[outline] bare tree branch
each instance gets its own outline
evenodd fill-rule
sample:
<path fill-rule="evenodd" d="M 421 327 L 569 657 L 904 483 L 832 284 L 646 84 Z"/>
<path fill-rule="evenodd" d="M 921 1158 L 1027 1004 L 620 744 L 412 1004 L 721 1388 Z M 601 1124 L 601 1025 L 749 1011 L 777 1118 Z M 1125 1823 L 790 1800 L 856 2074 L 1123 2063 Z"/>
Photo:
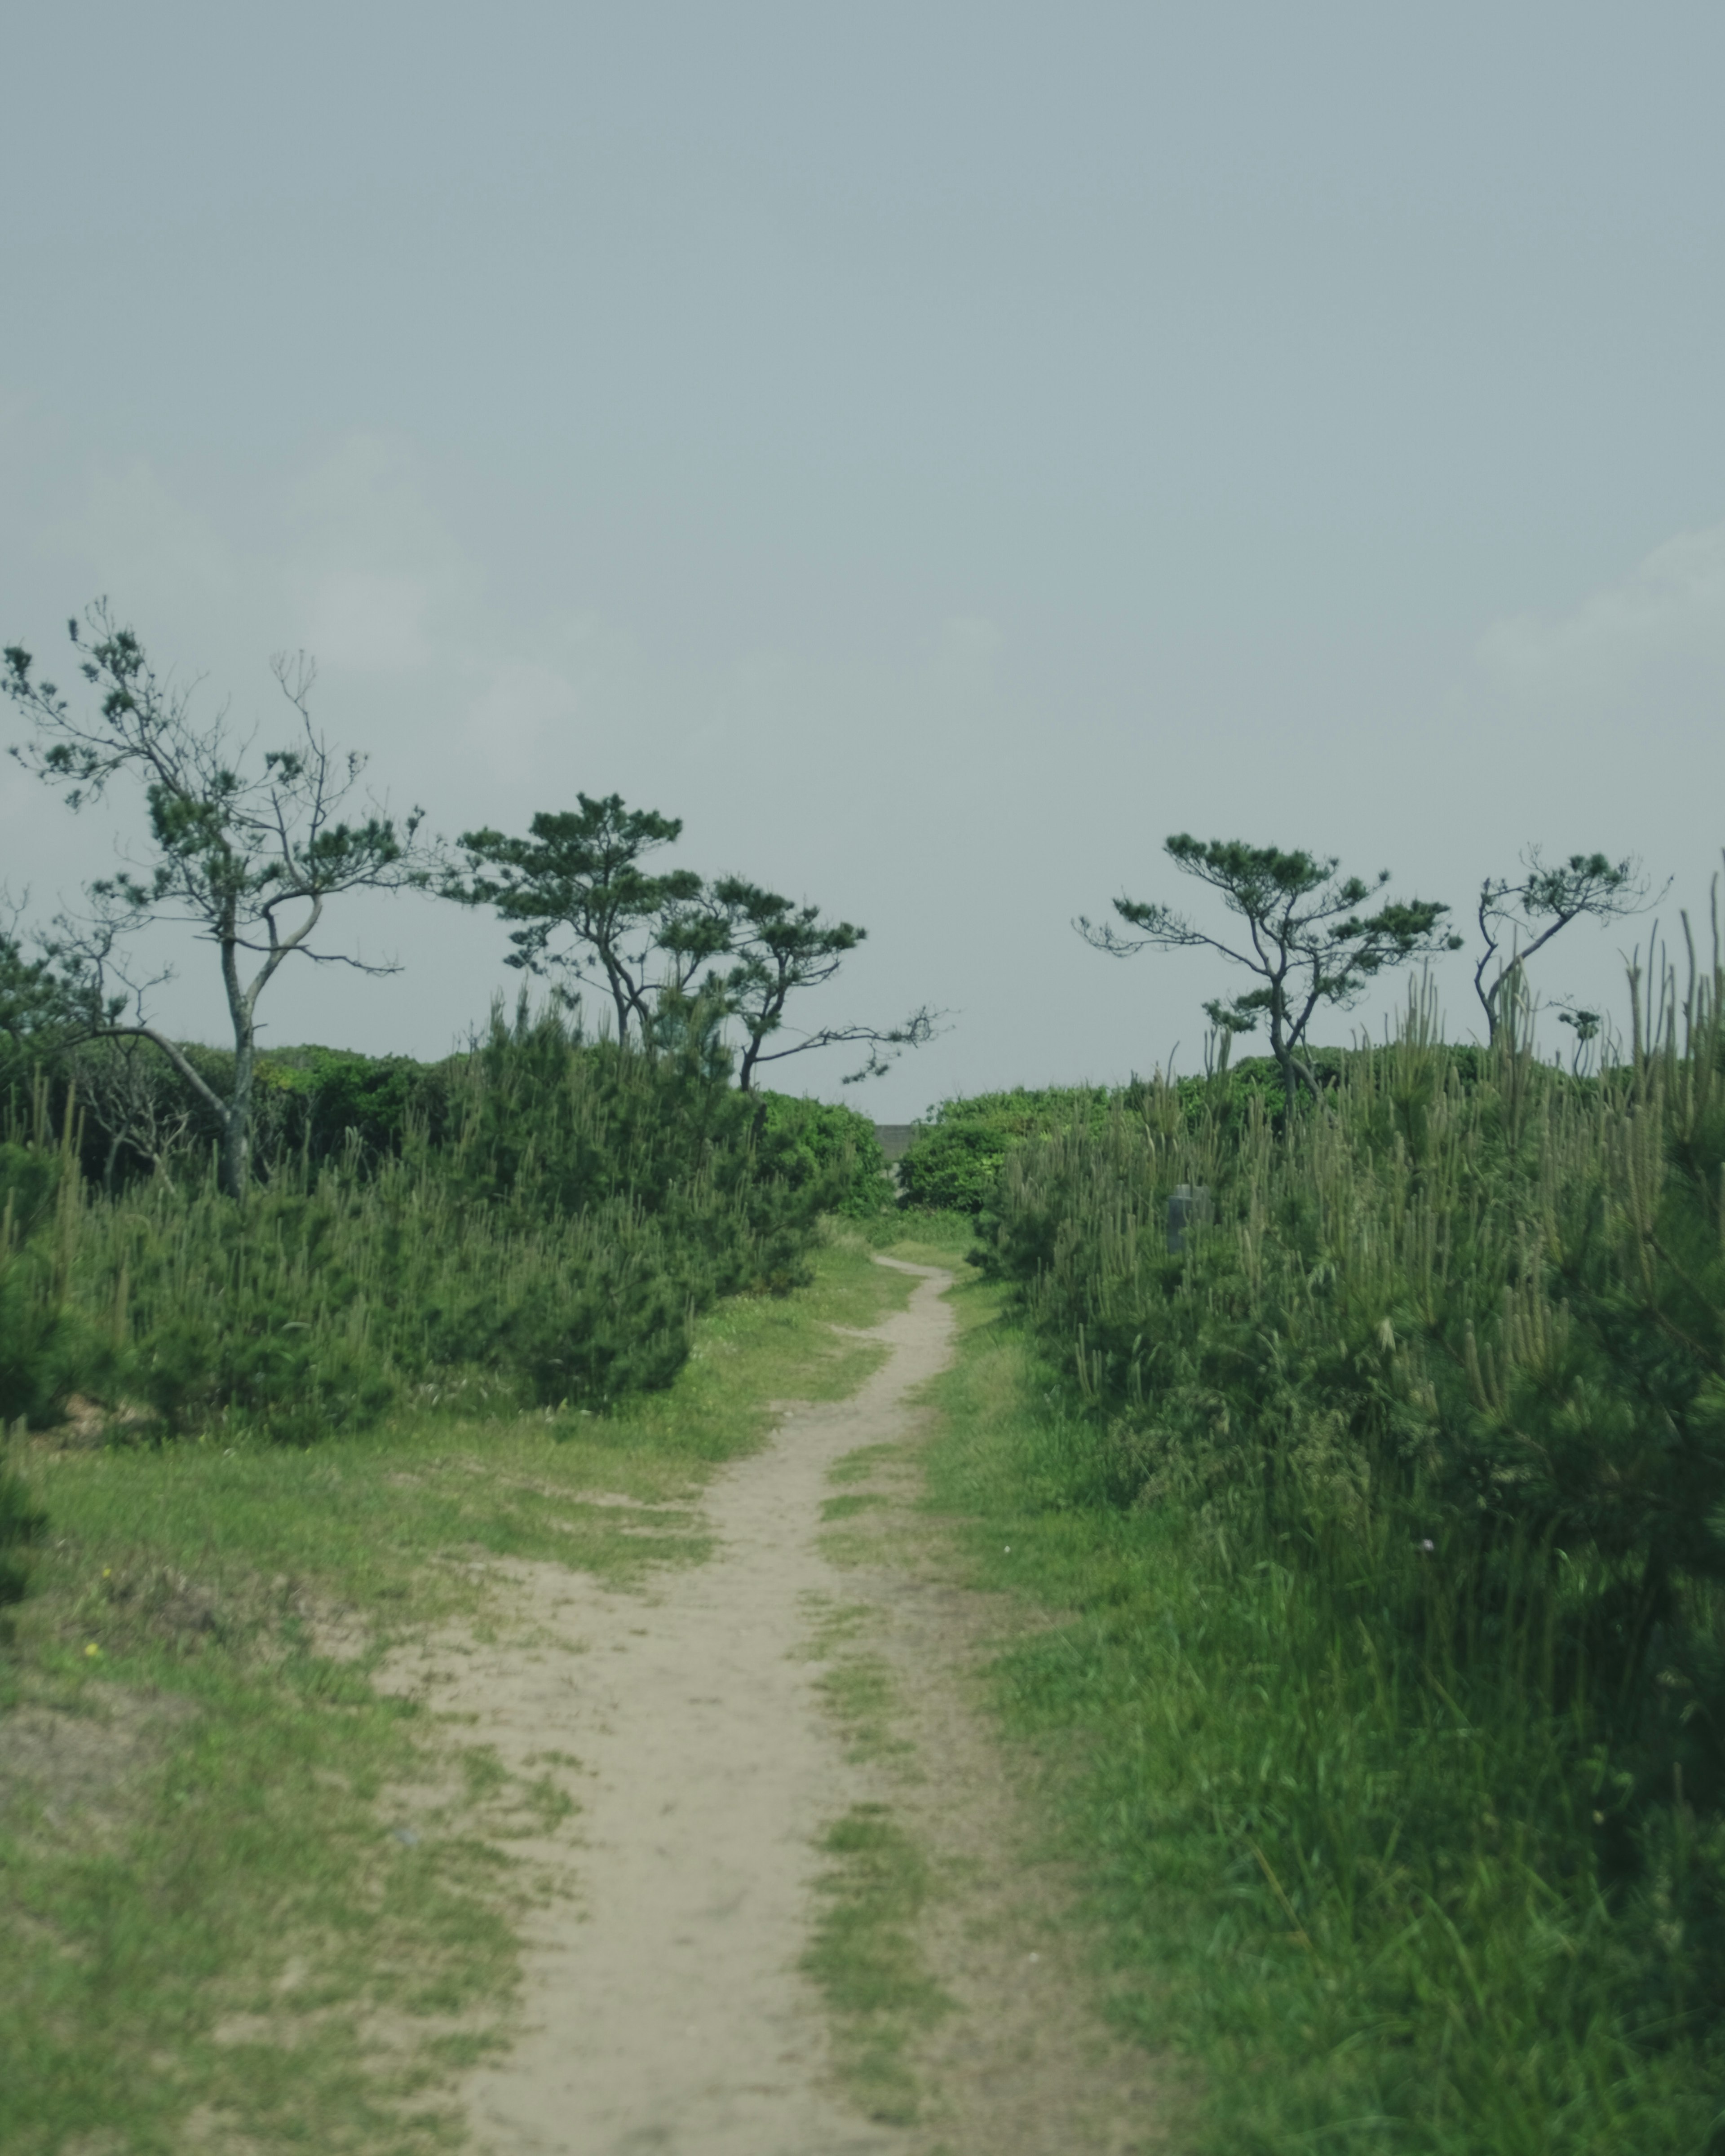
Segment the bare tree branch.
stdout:
<path fill-rule="evenodd" d="M 367 800 L 351 821 L 343 814 L 361 782 L 366 759 L 332 751 L 310 715 L 316 669 L 305 654 L 277 654 L 271 670 L 297 721 L 290 743 L 251 762 L 256 734 L 234 738 L 223 706 L 204 722 L 193 716 L 193 691 L 155 673 L 136 636 L 100 603 L 69 627 L 80 673 L 97 697 L 95 714 L 36 675 L 28 650 L 8 648 L 0 685 L 31 723 L 32 733 L 13 753 L 77 810 L 126 773 L 144 787 L 149 844 L 146 855 L 89 886 L 90 916 L 80 923 L 63 917 L 45 949 L 85 1001 L 86 1035 L 149 1040 L 222 1116 L 223 1187 L 238 1196 L 249 1186 L 257 1004 L 284 963 L 295 956 L 382 974 L 397 968 L 311 947 L 330 901 L 354 891 L 425 887 L 437 863 L 418 837 L 423 815 L 417 808 L 397 823 L 382 804 Z M 177 921 L 216 946 L 236 1053 L 233 1093 L 224 1103 L 144 1016 L 140 1001 L 133 1024 L 118 1024 L 116 1011 L 90 1024 L 120 937 L 131 925 Z"/>

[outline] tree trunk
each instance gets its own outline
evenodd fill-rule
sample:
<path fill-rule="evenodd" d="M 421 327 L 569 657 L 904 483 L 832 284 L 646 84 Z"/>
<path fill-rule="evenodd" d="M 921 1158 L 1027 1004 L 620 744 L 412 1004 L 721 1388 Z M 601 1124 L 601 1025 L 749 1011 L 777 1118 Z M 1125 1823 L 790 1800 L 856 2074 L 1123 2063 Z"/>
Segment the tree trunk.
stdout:
<path fill-rule="evenodd" d="M 254 1009 L 256 996 L 274 968 L 274 960 L 259 975 L 249 991 L 243 988 L 239 975 L 237 938 L 230 908 L 220 938 L 223 972 L 234 1034 L 235 1056 L 232 1091 L 223 1115 L 219 1177 L 223 1191 L 231 1199 L 242 1201 L 249 1194 L 251 1170 L 252 1102 L 255 1058 Z"/>
<path fill-rule="evenodd" d="M 751 1029 L 748 1034 L 747 1043 L 740 1063 L 738 1084 L 740 1091 L 747 1094 L 752 1091 L 754 1071 L 766 1035 L 765 1030 L 757 1031 Z"/>
<path fill-rule="evenodd" d="M 254 1034 L 249 1024 L 236 1024 L 234 1088 L 223 1114 L 219 1179 L 225 1195 L 242 1200 L 249 1192 L 251 1179 L 252 1112 L 255 1054 Z"/>
<path fill-rule="evenodd" d="M 1292 1116 L 1301 1078 L 1293 1050 L 1286 1036 L 1283 1011 L 1272 1001 L 1270 1014 L 1271 1023 L 1270 1030 L 1271 1051 L 1281 1074 L 1283 1088 L 1285 1116 Z"/>

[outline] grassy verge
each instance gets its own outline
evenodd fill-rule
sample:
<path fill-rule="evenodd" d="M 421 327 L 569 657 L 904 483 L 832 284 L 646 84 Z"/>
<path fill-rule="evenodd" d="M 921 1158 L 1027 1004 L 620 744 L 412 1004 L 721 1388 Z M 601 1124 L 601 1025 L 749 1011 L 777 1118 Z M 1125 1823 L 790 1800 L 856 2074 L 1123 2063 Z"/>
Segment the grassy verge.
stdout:
<path fill-rule="evenodd" d="M 927 1456 L 931 1505 L 948 1517 L 978 1585 L 1020 1594 L 1038 1619 L 997 1666 L 997 1696 L 1006 1725 L 1043 1760 L 1050 1816 L 1089 1886 L 1089 1906 L 1117 1971 L 1117 2014 L 1147 2046 L 1175 2047 L 1196 2071 L 1178 2146 L 1215 2152 L 1392 2151 L 1441 2156 L 1606 2156 L 1714 2148 L 1718 2076 L 1681 2040 L 1663 2051 L 1628 2041 L 1609 1915 L 1588 1890 L 1546 1870 L 1502 1790 L 1514 1732 L 1433 1727 L 1421 1759 L 1385 1756 L 1396 1703 L 1377 1697 L 1369 1636 L 1341 1639 L 1278 1567 L 1233 1564 L 1193 1515 L 1168 1508 L 1121 1511 L 1096 1496 L 1096 1426 L 999 1313 L 997 1291 L 973 1282 L 956 1291 L 965 1329 L 961 1363 L 933 1388 L 944 1419 Z M 1476 1780 L 1481 1795 L 1468 1840 L 1422 1830 L 1423 1816 Z M 1315 1804 L 1358 1862 L 1332 1869 L 1291 1830 Z"/>
<path fill-rule="evenodd" d="M 403 1635 L 449 1616 L 487 1617 L 494 1558 L 552 1558 L 624 1582 L 703 1553 L 695 1501 L 710 1468 L 759 1442 L 776 1399 L 842 1397 L 877 1365 L 880 1350 L 826 1329 L 870 1324 L 904 1293 L 854 1235 L 829 1244 L 813 1288 L 781 1301 L 730 1301 L 701 1322 L 692 1359 L 667 1392 L 637 1399 L 614 1417 L 419 1415 L 300 1451 L 262 1445 L 75 1450 L 37 1443 L 21 1457 L 52 1524 L 0 1676 L 0 2145 L 20 2156 L 301 2148 L 404 2156 L 459 2144 L 448 2080 L 496 2041 L 515 1990 L 520 1915 L 542 1885 L 506 1854 L 511 1833 L 534 1833 L 567 1806 L 555 1759 L 521 1779 L 412 1707 L 373 1690 L 369 1672 Z M 438 1800 L 403 1825 L 400 1791 L 431 1785 Z"/>
<path fill-rule="evenodd" d="M 957 1212 L 915 1209 L 885 1216 L 876 1226 L 875 1240 L 883 1254 L 915 1264 L 945 1267 L 964 1278 L 966 1255 L 976 1246 L 975 1220 L 968 1214 Z"/>

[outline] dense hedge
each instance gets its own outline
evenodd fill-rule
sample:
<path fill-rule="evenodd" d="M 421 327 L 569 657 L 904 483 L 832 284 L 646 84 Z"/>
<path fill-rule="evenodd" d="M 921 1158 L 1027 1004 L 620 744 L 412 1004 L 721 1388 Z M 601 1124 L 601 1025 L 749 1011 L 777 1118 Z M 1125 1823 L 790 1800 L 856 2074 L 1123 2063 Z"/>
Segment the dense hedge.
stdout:
<path fill-rule="evenodd" d="M 1281 1071 L 1272 1058 L 1246 1058 L 1219 1075 L 1167 1081 L 1133 1080 L 1122 1087 L 1024 1088 L 946 1101 L 918 1123 L 900 1170 L 900 1188 L 905 1204 L 932 1209 L 980 1213 L 988 1206 L 1007 1158 L 1027 1142 L 1081 1127 L 1100 1134 L 1115 1106 L 1139 1116 L 1155 1101 L 1158 1115 L 1176 1112 L 1189 1129 L 1205 1128 L 1218 1141 L 1240 1140 L 1258 1119 L 1278 1136 L 1285 1125 L 1286 1106 Z M 1316 1050 L 1308 1058 L 1320 1088 L 1333 1092 L 1368 1050 Z M 1486 1069 L 1481 1050 L 1461 1045 L 1445 1050 L 1453 1081 L 1465 1091 L 1481 1081 Z"/>
<path fill-rule="evenodd" d="M 1213 1081 L 1188 1078 L 1170 1087 L 1137 1080 L 1117 1091 L 1088 1086 L 1014 1090 L 946 1101 L 917 1125 L 900 1170 L 900 1188 L 905 1204 L 931 1209 L 979 1213 L 988 1205 L 1007 1157 L 1028 1141 L 1080 1128 L 1101 1132 L 1115 1103 L 1137 1113 L 1153 1096 L 1173 1100 L 1189 1122 L 1202 1119 L 1226 1130 L 1243 1129 L 1249 1116 L 1260 1113 L 1277 1129 L 1285 1112 L 1280 1071 L 1272 1060 L 1250 1059 Z M 1321 1085 L 1337 1084 L 1346 1056 L 1322 1051 L 1313 1060 Z"/>
<path fill-rule="evenodd" d="M 756 1095 L 762 1107 L 764 1132 L 775 1147 L 774 1158 L 779 1171 L 795 1183 L 817 1184 L 824 1194 L 828 1209 L 841 1217 L 856 1219 L 873 1219 L 891 1209 L 896 1201 L 890 1172 L 872 1121 L 844 1105 L 766 1092 Z"/>

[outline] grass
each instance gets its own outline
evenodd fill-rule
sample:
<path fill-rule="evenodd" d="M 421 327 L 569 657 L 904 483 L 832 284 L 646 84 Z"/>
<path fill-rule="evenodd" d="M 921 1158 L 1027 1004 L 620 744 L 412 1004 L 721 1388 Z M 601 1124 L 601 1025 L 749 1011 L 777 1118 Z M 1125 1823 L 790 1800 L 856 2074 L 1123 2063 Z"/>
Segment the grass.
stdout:
<path fill-rule="evenodd" d="M 932 1888 L 927 1861 L 883 1804 L 855 1805 L 828 1830 L 820 1845 L 829 1863 L 820 1881 L 823 1904 L 803 1966 L 821 1987 L 835 2020 L 839 2070 L 850 2090 L 870 2117 L 887 2124 L 909 2124 L 918 2116 L 918 2089 L 904 2054 L 914 2030 L 950 2008 L 951 2000 L 925 1973 L 914 1928 Z"/>
<path fill-rule="evenodd" d="M 884 1505 L 888 1502 L 882 1494 L 872 1492 L 851 1492 L 824 1501 L 822 1510 L 823 1522 L 830 1523 L 853 1517 L 862 1512 Z"/>
<path fill-rule="evenodd" d="M 1385 1696 L 1365 1633 L 1343 1640 L 1295 1578 L 1271 1564 L 1233 1562 L 1187 1508 L 1118 1508 L 1092 1497 L 1099 1424 L 1001 1313 L 999 1291 L 970 1281 L 955 1293 L 964 1329 L 960 1363 L 931 1388 L 943 1418 L 927 1455 L 930 1506 L 946 1518 L 976 1585 L 1019 1594 L 1035 1619 L 994 1669 L 994 1695 L 1005 1726 L 1040 1762 L 1042 1802 L 1086 1890 L 1086 1908 L 1114 1969 L 1117 2015 L 1150 2048 L 1173 2047 L 1194 2069 L 1191 2116 L 1177 2123 L 1178 2146 L 1232 2156 L 1282 2156 L 1296 2150 L 1471 2156 L 1658 2156 L 1717 2145 L 1719 2066 L 1686 2044 L 1631 2042 L 1609 1917 L 1587 1887 L 1544 1865 L 1531 1829 L 1536 1731 L 1479 1727 L 1457 1715 L 1411 1733 L 1405 1703 Z"/>
<path fill-rule="evenodd" d="M 803 1967 L 821 1989 L 834 2022 L 835 2066 L 850 2097 L 870 2118 L 887 2125 L 911 2125 L 922 2113 L 922 2093 L 911 2055 L 916 2038 L 953 2003 L 928 1973 L 917 1934 L 918 1921 L 937 1887 L 926 1855 L 887 1801 L 855 1804 L 829 1827 L 820 1845 L 828 1862 L 819 1881 L 821 1905 Z M 919 1773 L 914 1745 L 902 1734 L 892 1666 L 869 1642 L 876 1613 L 865 1603 L 818 1608 L 810 1656 L 825 1664 L 818 1689 L 855 1765 L 874 1768 L 889 1791 L 896 1777 Z M 898 1493 L 855 1486 L 901 1469 L 907 1454 L 902 1443 L 859 1447 L 832 1465 L 828 1477 L 839 1492 L 823 1502 L 822 1552 L 836 1566 L 879 1561 L 878 1534 L 846 1532 L 843 1524 L 901 1503 Z M 934 1215 L 919 1217 L 909 1239 L 896 1219 L 876 1229 L 890 1255 L 916 1264 L 954 1266 L 970 1240 L 969 1224 Z M 910 1290 L 912 1277 L 875 1269 Z"/>
<path fill-rule="evenodd" d="M 698 1323 L 695 1355 L 667 1391 L 634 1399 L 614 1415 L 419 1414 L 300 1451 L 261 1444 L 76 1450 L 33 1445 L 23 1464 L 52 1522 L 3 1673 L 9 1709 L 0 1729 L 0 2143 L 13 2156 L 300 2148 L 407 2156 L 459 2145 L 449 2079 L 499 2041 L 516 1990 L 521 1922 L 548 1882 L 507 1853 L 512 1837 L 542 1832 L 570 1808 L 557 1758 L 512 1777 L 490 1753 L 369 1682 L 390 1645 L 435 1621 L 501 1622 L 488 1566 L 496 1558 L 556 1559 L 626 1585 L 704 1554 L 695 1502 L 711 1467 L 760 1442 L 776 1399 L 843 1397 L 878 1365 L 878 1348 L 833 1338 L 829 1323 L 865 1327 L 903 1301 L 911 1283 L 872 1265 L 862 1236 L 839 1234 L 820 1255 L 814 1286 L 791 1297 L 722 1302 Z"/>
<path fill-rule="evenodd" d="M 962 1213 L 916 1210 L 885 1216 L 876 1229 L 879 1245 L 886 1255 L 916 1265 L 942 1267 L 963 1272 L 966 1255 L 975 1245 L 975 1225 L 969 1215 Z"/>

